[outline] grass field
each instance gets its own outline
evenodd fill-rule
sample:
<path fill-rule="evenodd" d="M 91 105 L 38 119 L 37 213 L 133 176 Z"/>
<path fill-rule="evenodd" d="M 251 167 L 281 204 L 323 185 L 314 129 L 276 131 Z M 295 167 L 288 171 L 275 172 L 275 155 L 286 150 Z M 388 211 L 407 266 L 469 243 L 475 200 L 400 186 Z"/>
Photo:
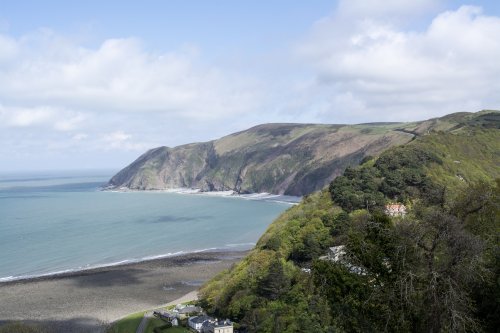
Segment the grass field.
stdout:
<path fill-rule="evenodd" d="M 154 333 L 154 329 L 162 326 L 166 323 L 159 319 L 155 318 L 152 318 L 148 323 L 148 325 L 145 331 L 145 333 Z M 187 328 L 181 327 L 173 327 L 160 331 L 163 333 L 190 333 L 190 332 Z"/>
<path fill-rule="evenodd" d="M 115 323 L 113 325 L 108 331 L 108 333 L 116 333 L 135 332 L 143 317 L 145 312 L 139 312 L 130 315 L 121 319 Z"/>
<path fill-rule="evenodd" d="M 191 331 L 186 328 L 182 327 L 173 327 L 169 329 L 164 331 L 164 333 L 190 333 Z"/>
<path fill-rule="evenodd" d="M 138 312 L 140 313 L 135 313 L 121 319 L 115 323 L 113 325 L 106 333 L 131 333 L 135 332 L 141 321 L 143 317 L 145 312 Z M 145 330 L 145 333 L 154 333 L 154 329 L 165 325 L 165 322 L 157 318 L 151 318 L 148 322 L 148 324 Z M 163 333 L 190 333 L 191 331 L 184 327 L 173 327 L 160 331 Z"/>
<path fill-rule="evenodd" d="M 164 326 L 166 323 L 163 321 L 157 318 L 153 318 L 148 321 L 147 329 L 146 327 L 145 333 L 154 333 L 153 330 L 158 327 Z M 170 330 L 164 330 L 161 332 L 170 332 Z"/>

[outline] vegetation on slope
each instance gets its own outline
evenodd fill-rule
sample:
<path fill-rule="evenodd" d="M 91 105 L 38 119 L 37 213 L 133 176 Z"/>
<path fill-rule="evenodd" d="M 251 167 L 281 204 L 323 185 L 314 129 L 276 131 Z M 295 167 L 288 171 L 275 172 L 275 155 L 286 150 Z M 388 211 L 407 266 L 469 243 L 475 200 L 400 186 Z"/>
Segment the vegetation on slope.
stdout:
<path fill-rule="evenodd" d="M 349 125 L 277 124 L 260 125 L 210 142 L 189 144 L 173 148 L 163 147 L 153 149 L 145 153 L 130 165 L 122 170 L 110 180 L 109 186 L 115 188 L 123 187 L 132 189 L 145 190 L 186 187 L 197 188 L 207 191 L 219 191 L 232 190 L 239 193 L 260 192 L 295 195 L 304 195 L 322 189 L 348 166 L 357 165 L 365 157 L 369 155 L 377 156 L 388 148 L 406 143 L 417 137 L 433 131 L 456 132 L 470 127 L 485 128 L 497 126 L 500 113 L 491 111 L 483 111 L 476 113 L 458 113 L 425 121 L 410 123 L 384 123 Z"/>
<path fill-rule="evenodd" d="M 302 203 L 289 209 L 272 224 L 246 259 L 227 272 L 223 272 L 203 287 L 201 292 L 203 305 L 216 315 L 229 316 L 250 332 L 295 332 L 299 331 L 322 332 L 343 331 L 350 332 L 383 331 L 399 332 L 420 331 L 493 331 L 500 326 L 500 278 L 500 183 L 499 156 L 500 133 L 495 119 L 463 124 L 447 131 L 419 137 L 407 145 L 388 150 L 377 159 L 367 159 L 361 166 L 347 169 L 344 175 L 335 179 L 328 189 L 305 198 Z M 384 214 L 384 205 L 389 202 L 404 202 L 410 211 L 405 217 L 389 217 Z M 345 245 L 345 258 L 336 262 L 318 258 L 327 253 L 329 246 Z"/>
<path fill-rule="evenodd" d="M 307 273 L 301 271 L 299 266 L 289 259 L 293 252 L 304 251 L 303 245 L 308 243 L 320 254 L 328 248 L 329 243 L 323 243 L 322 240 L 329 240 L 329 231 L 321 220 L 323 216 L 336 216 L 336 210 L 332 207 L 330 196 L 323 192 L 311 196 L 298 205 L 289 209 L 276 220 L 260 240 L 254 250 L 241 262 L 229 272 L 223 272 L 202 288 L 202 296 L 203 306 L 211 312 L 224 316 L 228 316 L 241 323 L 251 331 L 270 331 L 270 327 L 280 332 L 313 331 L 321 332 L 320 327 L 329 316 L 326 300 L 314 292 L 314 288 Z M 312 310 L 312 303 L 317 304 L 316 311 Z"/>
<path fill-rule="evenodd" d="M 229 135 L 218 140 L 203 143 L 191 144 L 173 148 L 163 147 L 154 149 L 146 153 L 111 179 L 109 185 L 113 187 L 125 187 L 133 189 L 156 189 L 188 187 L 211 191 L 233 190 L 239 193 L 262 192 L 296 195 L 307 194 L 324 187 L 348 165 L 356 165 L 367 154 L 376 155 L 389 147 L 410 141 L 413 135 L 395 130 L 400 124 L 377 124 L 352 126 L 336 125 L 267 124 L 254 127 L 245 131 Z"/>

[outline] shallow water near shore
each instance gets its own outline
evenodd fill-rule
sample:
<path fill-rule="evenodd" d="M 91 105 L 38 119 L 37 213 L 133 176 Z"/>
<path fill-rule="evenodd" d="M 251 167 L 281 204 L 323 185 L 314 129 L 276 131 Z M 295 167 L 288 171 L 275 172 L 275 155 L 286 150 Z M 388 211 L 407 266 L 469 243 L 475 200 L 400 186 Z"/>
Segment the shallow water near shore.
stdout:
<path fill-rule="evenodd" d="M 230 250 L 245 250 L 251 248 L 272 221 L 291 205 L 282 202 L 265 200 L 244 200 L 240 198 L 160 192 L 112 192 L 100 191 L 100 187 L 112 176 L 113 172 L 88 172 L 77 172 L 0 175 L 0 282 L 70 271 L 78 271 L 97 267 L 121 264 L 211 249 Z"/>

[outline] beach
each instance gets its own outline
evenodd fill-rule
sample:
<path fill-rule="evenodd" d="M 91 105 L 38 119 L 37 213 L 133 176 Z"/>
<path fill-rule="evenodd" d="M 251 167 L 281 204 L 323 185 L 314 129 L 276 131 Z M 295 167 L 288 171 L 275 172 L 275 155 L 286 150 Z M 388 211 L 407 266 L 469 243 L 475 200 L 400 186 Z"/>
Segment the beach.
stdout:
<path fill-rule="evenodd" d="M 157 307 L 178 299 L 196 290 L 205 282 L 221 271 L 229 268 L 240 260 L 247 252 L 225 252 L 201 252 L 116 266 L 107 267 L 34 279 L 0 283 L 0 324 L 13 321 L 24 321 L 45 327 L 49 327 L 51 331 L 62 332 L 101 332 L 106 325 L 128 314 Z"/>

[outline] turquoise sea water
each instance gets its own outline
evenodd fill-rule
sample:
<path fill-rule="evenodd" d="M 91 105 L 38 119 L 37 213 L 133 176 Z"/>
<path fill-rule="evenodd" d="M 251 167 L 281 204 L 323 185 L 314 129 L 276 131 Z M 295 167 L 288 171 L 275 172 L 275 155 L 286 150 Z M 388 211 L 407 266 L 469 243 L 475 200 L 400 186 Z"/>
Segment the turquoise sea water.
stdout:
<path fill-rule="evenodd" d="M 209 249 L 250 249 L 272 221 L 291 205 L 274 201 L 211 196 L 199 194 L 185 194 L 158 192 L 105 192 L 98 189 L 112 176 L 112 172 L 60 172 L 56 173 L 0 175 L 0 282 L 60 272 L 85 269 Z"/>

